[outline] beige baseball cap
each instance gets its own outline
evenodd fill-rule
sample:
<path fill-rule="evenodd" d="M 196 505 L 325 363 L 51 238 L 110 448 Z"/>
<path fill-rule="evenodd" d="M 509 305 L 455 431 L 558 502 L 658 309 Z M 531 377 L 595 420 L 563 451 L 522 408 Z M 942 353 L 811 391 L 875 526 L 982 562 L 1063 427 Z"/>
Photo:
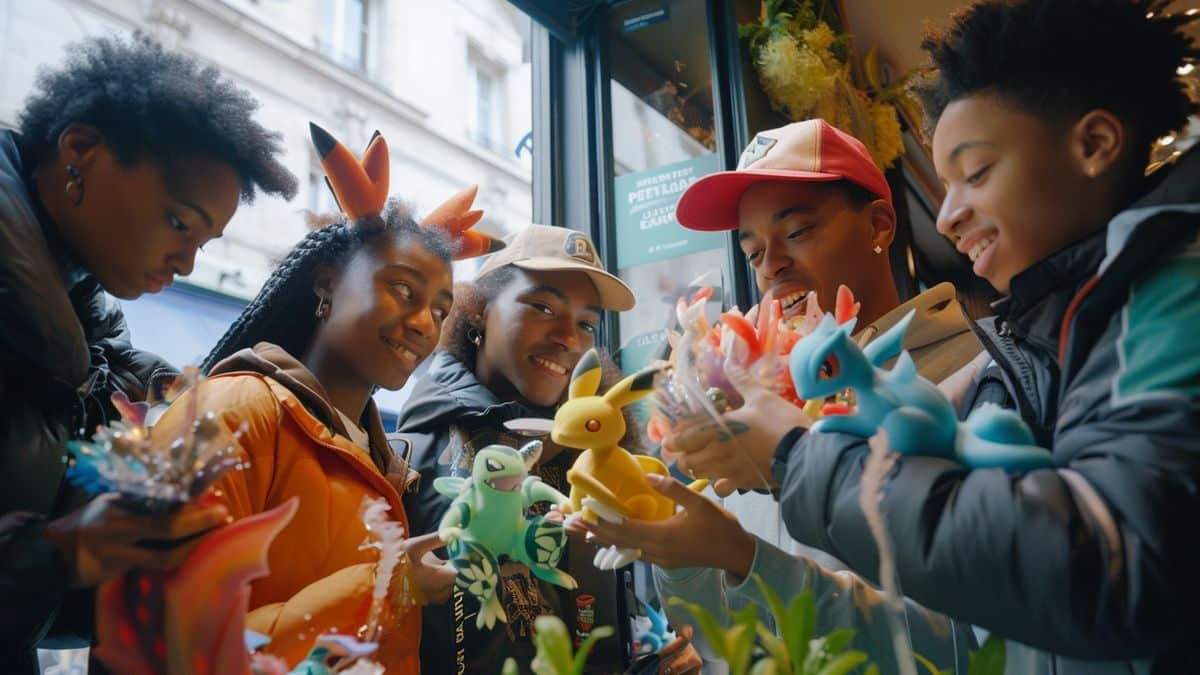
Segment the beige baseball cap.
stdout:
<path fill-rule="evenodd" d="M 533 271 L 579 271 L 587 274 L 597 289 L 602 307 L 610 310 L 625 311 L 633 308 L 637 302 L 633 291 L 621 279 L 605 270 L 596 251 L 594 243 L 586 234 L 567 228 L 532 224 L 519 232 L 504 239 L 507 247 L 492 254 L 486 258 L 478 273 L 480 277 L 507 265 Z"/>

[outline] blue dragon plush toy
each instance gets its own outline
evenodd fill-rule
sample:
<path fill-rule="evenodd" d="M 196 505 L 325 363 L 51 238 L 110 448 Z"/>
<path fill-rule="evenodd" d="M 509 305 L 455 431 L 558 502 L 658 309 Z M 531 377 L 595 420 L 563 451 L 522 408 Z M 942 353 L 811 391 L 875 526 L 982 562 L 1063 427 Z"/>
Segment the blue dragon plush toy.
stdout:
<path fill-rule="evenodd" d="M 900 348 L 902 339 L 914 315 L 914 311 L 861 350 L 851 338 L 855 320 L 839 325 L 828 313 L 816 329 L 795 345 L 788 363 L 798 396 L 806 400 L 820 399 L 851 387 L 855 392 L 856 408 L 851 414 L 826 416 L 813 424 L 812 431 L 845 433 L 867 438 L 882 430 L 886 432 L 891 449 L 901 454 L 945 457 L 973 468 L 1000 468 L 1016 472 L 1053 465 L 1050 452 L 1035 445 L 1032 433 L 1016 413 L 992 404 L 981 405 L 960 424 L 952 405 L 932 383 L 919 376 L 911 356 Z M 880 366 L 899 354 L 891 371 Z"/>
<path fill-rule="evenodd" d="M 456 586 L 481 600 L 476 626 L 492 628 L 497 620 L 506 621 L 507 617 L 498 597 L 499 564 L 507 558 L 527 565 L 536 577 L 571 590 L 578 585 L 574 578 L 556 567 L 565 548 L 566 536 L 562 525 L 539 516 L 525 517 L 524 510 L 537 502 L 568 503 L 568 497 L 527 472 L 541 454 L 542 442 L 533 440 L 518 451 L 503 445 L 489 445 L 476 452 L 471 477 L 441 477 L 434 481 L 434 489 L 453 500 L 439 527 L 439 536 L 447 545 L 451 563 L 457 571 Z"/>

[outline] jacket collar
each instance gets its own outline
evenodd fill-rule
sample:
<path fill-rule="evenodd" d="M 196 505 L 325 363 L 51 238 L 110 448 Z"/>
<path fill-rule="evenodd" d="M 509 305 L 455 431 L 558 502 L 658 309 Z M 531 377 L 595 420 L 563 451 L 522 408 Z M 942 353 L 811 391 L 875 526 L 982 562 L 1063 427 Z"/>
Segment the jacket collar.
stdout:
<path fill-rule="evenodd" d="M 412 430 L 449 426 L 452 421 L 475 420 L 486 418 L 505 420 L 521 417 L 553 417 L 553 409 L 533 408 L 514 401 L 501 402 L 490 390 L 480 383 L 469 368 L 450 353 L 439 350 L 432 355 L 428 371 L 415 387 L 399 416 L 398 428 Z"/>
<path fill-rule="evenodd" d="M 320 382 L 303 364 L 283 349 L 271 343 L 261 342 L 251 348 L 240 350 L 218 363 L 211 371 L 212 376 L 236 372 L 253 372 L 270 378 L 282 386 L 307 409 L 316 423 L 306 430 L 322 441 L 330 429 L 346 438 L 350 437 L 341 416 L 337 414 Z M 371 460 L 381 472 L 388 472 L 391 456 L 381 418 L 373 399 L 369 399 L 360 421 L 368 434 Z"/>
<path fill-rule="evenodd" d="M 88 375 L 89 351 L 83 327 L 72 303 L 59 263 L 48 241 L 26 181 L 28 168 L 18 149 L 19 135 L 12 131 L 0 131 L 0 250 L 7 251 L 0 259 L 0 279 L 8 290 L 0 299 L 0 313 L 5 319 L 7 333 L 16 337 L 5 341 L 5 347 L 16 351 L 16 356 L 74 389 L 84 383 Z"/>
<path fill-rule="evenodd" d="M 1062 317 L 1071 300 L 1082 285 L 1096 273 L 1105 251 L 1105 231 L 1101 229 L 1039 262 L 1015 276 L 1010 283 L 1010 294 L 992 304 L 997 315 L 1014 335 L 1034 342 L 1054 353 L 1056 349 Z"/>

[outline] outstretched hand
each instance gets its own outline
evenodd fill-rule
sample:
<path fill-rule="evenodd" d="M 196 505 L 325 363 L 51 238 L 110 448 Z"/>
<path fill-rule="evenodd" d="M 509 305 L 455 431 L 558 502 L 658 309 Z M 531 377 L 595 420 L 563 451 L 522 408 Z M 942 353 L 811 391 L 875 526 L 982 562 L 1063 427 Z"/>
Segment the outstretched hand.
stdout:
<path fill-rule="evenodd" d="M 71 583 L 77 586 L 93 586 L 109 580 L 131 569 L 166 570 L 175 568 L 185 560 L 206 533 L 226 523 L 229 515 L 225 506 L 204 501 L 189 503 L 168 514 L 153 515 L 134 512 L 120 505 L 118 494 L 108 493 L 96 497 L 83 507 L 47 524 L 46 536 L 60 548 L 72 576 Z"/>
<path fill-rule="evenodd" d="M 714 492 L 723 498 L 737 489 L 758 489 L 776 487 L 771 474 L 771 462 L 778 444 L 787 433 L 797 426 L 808 427 L 812 422 L 801 410 L 757 381 L 744 368 L 726 367 L 727 375 L 746 401 L 740 409 L 722 415 L 720 422 L 711 421 L 678 431 L 664 440 L 664 451 L 677 456 L 680 470 L 696 478 L 712 479 Z"/>
<path fill-rule="evenodd" d="M 724 570 L 742 577 L 749 573 L 754 553 L 754 541 L 732 515 L 707 498 L 694 492 L 676 480 L 656 475 L 647 475 L 647 479 L 656 490 L 675 501 L 683 509 L 670 518 L 659 521 L 625 519 L 620 523 L 578 521 L 577 526 L 587 531 L 589 540 L 601 544 L 641 550 L 641 559 L 666 569 L 686 567 L 710 567 Z"/>
<path fill-rule="evenodd" d="M 408 604 L 442 604 L 448 601 L 455 582 L 456 570 L 432 552 L 444 544 L 436 531 L 428 534 L 408 539 L 403 543 L 403 553 L 411 565 L 411 578 L 416 587 L 415 603 Z"/>

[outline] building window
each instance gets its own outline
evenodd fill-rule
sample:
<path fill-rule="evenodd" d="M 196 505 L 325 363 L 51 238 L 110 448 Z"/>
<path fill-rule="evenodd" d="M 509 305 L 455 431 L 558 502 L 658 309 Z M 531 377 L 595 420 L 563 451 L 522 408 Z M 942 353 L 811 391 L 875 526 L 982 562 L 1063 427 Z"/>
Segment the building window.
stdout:
<path fill-rule="evenodd" d="M 320 162 L 314 151 L 309 165 L 308 180 L 308 208 L 311 213 L 320 215 L 335 214 L 340 211 L 335 198 L 325 179 L 325 172 Z"/>
<path fill-rule="evenodd" d="M 322 0 L 324 35 L 319 41 L 322 52 L 342 65 L 362 73 L 366 73 L 368 62 L 367 56 L 369 32 L 369 0 Z"/>
<path fill-rule="evenodd" d="M 499 69 L 480 54 L 471 49 L 469 57 L 470 78 L 474 99 L 469 121 L 469 136 L 475 142 L 491 151 L 499 153 L 503 152 L 502 132 L 504 111 L 502 82 Z"/>

